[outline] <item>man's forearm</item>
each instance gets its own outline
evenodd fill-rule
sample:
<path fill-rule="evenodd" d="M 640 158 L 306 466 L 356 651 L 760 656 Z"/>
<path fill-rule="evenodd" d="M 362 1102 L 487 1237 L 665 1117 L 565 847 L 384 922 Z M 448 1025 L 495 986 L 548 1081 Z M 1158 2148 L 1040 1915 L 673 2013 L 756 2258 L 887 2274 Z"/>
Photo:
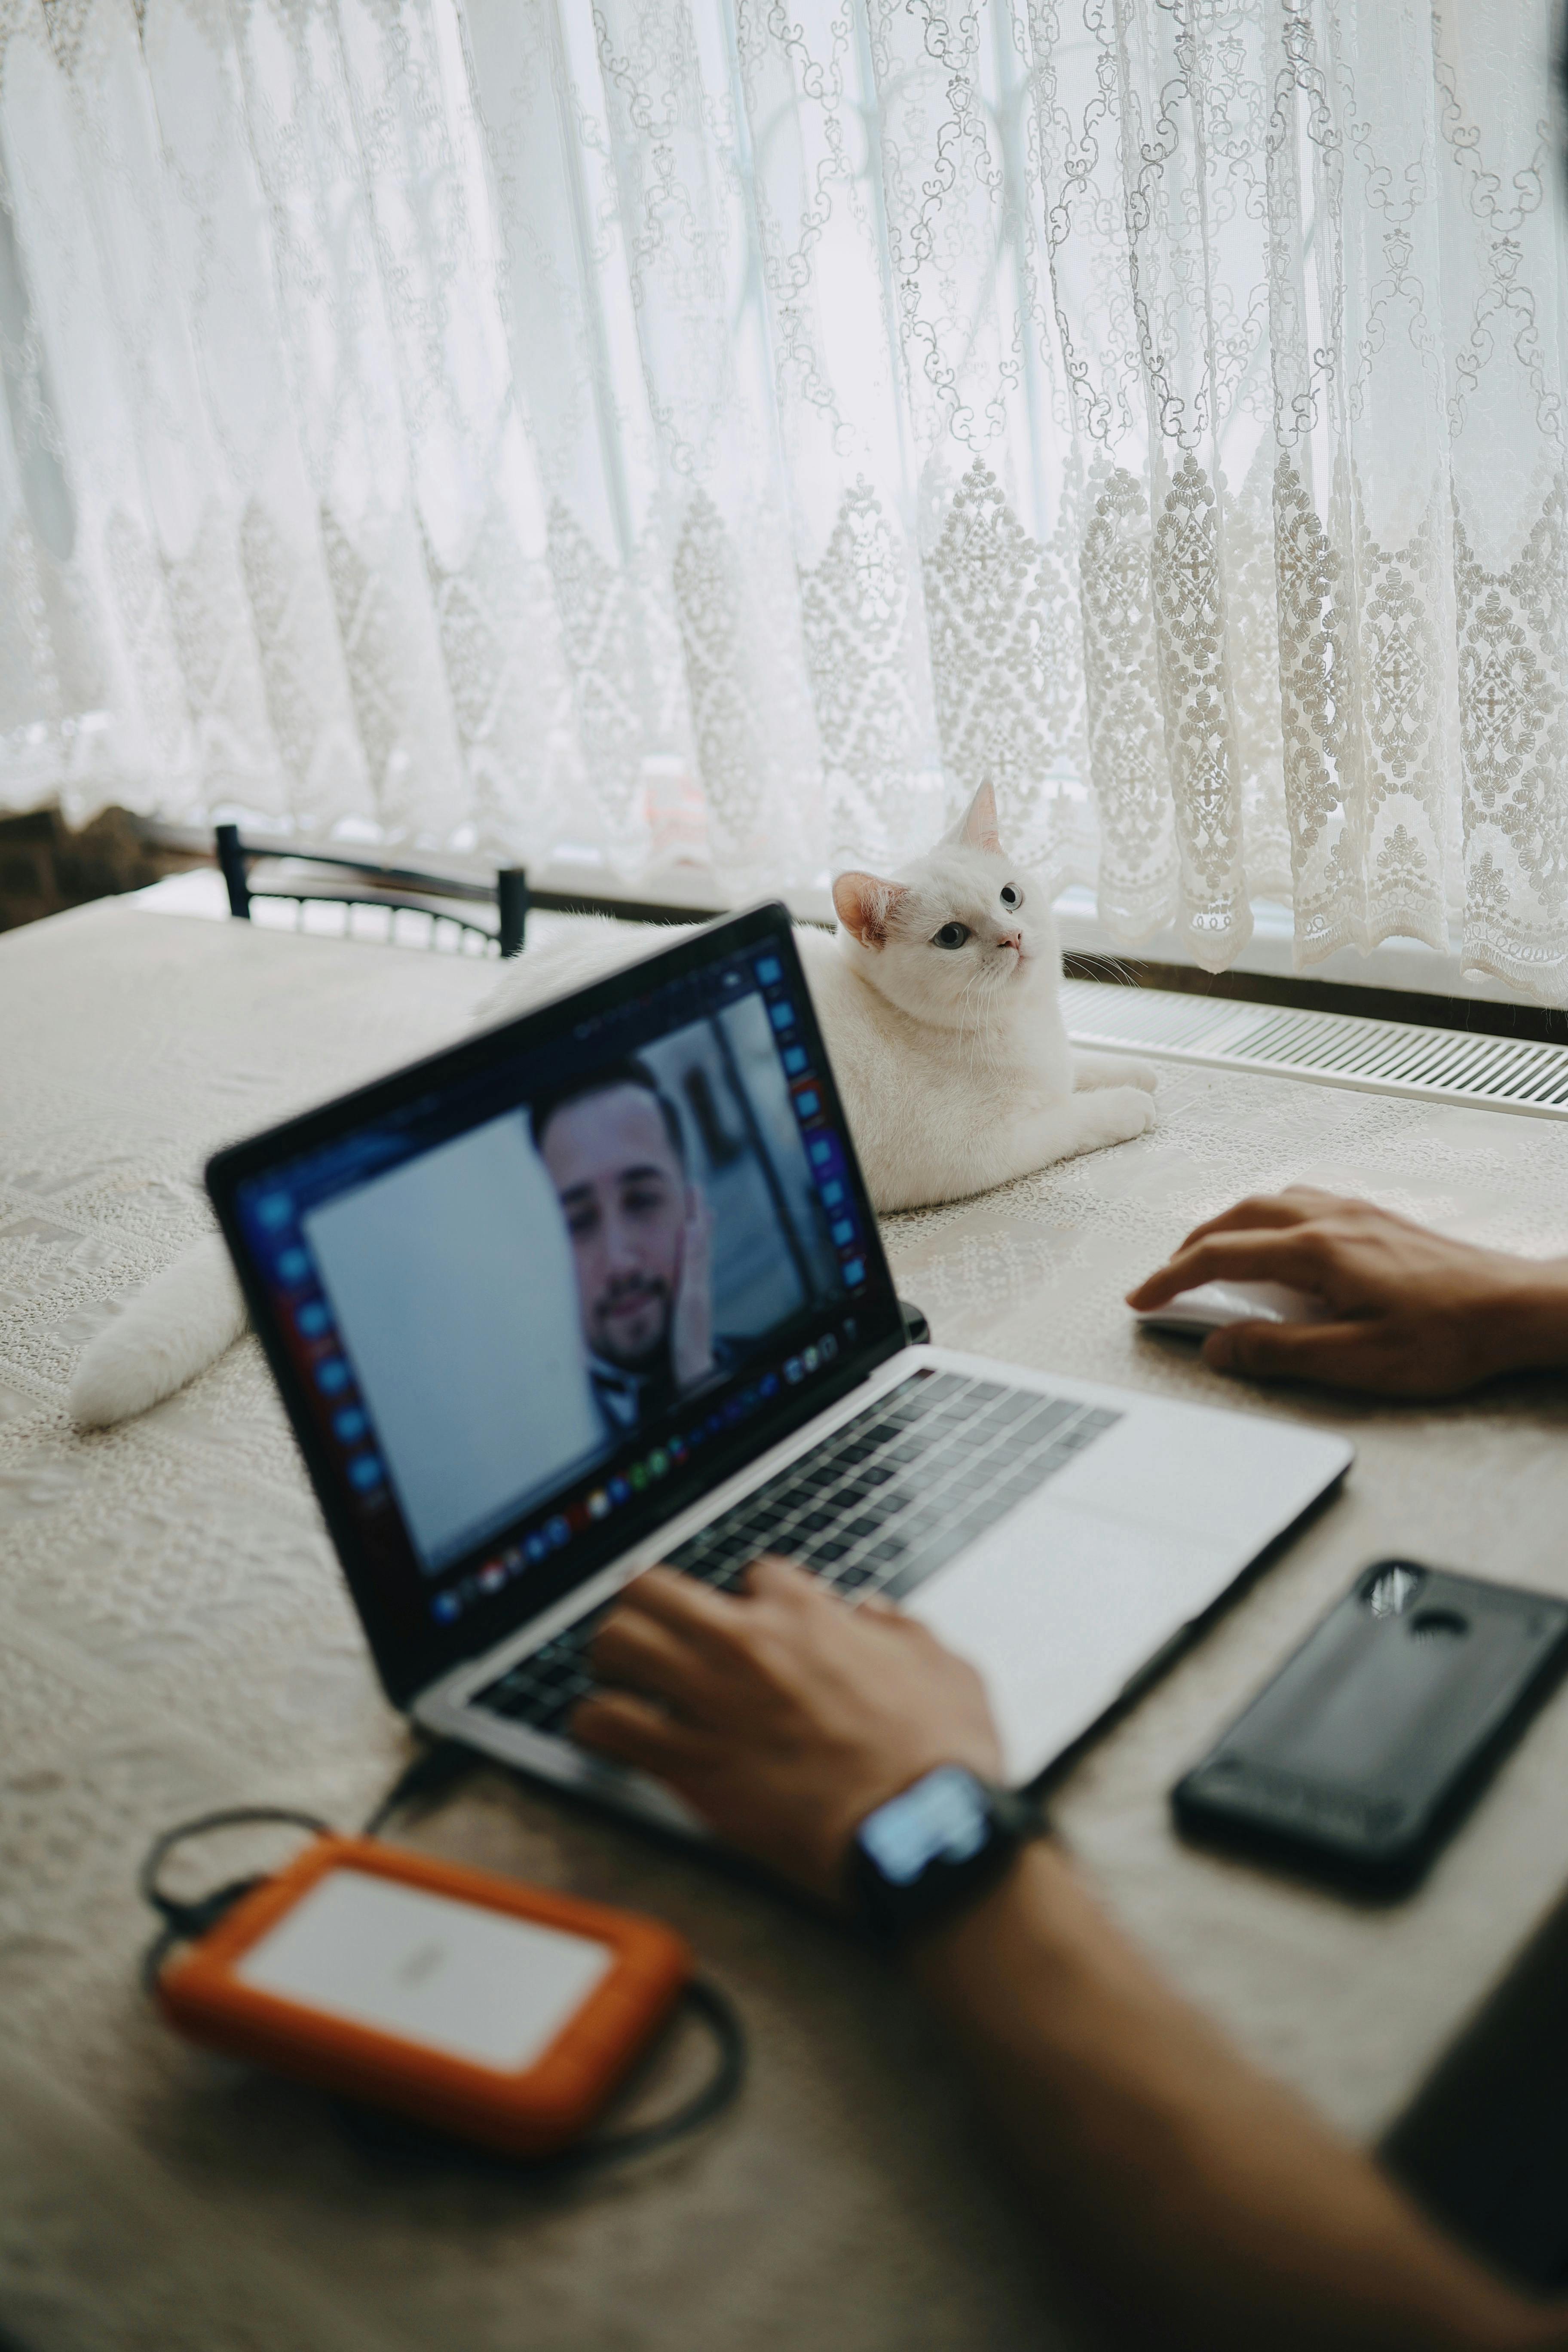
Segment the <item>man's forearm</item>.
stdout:
<path fill-rule="evenodd" d="M 1542 1261 L 1517 1261 L 1518 1276 L 1509 1293 L 1500 1300 L 1491 1317 L 1490 1343 L 1498 1371 L 1568 1369 L 1568 1258 Z"/>
<path fill-rule="evenodd" d="M 1140 2343 L 1202 2344 L 1207 2352 L 1479 2352 L 1484 2347 L 1568 2347 L 1568 2314 L 1527 2304 L 1446 2242 L 1363 2155 L 1335 2138 L 1287 2093 L 1260 2075 L 1156 1979 L 1096 1909 L 1058 1850 L 1035 1846 L 981 1906 L 916 1948 L 911 1967 L 926 1995 L 945 2013 L 1047 2202 L 1047 2227 Z"/>

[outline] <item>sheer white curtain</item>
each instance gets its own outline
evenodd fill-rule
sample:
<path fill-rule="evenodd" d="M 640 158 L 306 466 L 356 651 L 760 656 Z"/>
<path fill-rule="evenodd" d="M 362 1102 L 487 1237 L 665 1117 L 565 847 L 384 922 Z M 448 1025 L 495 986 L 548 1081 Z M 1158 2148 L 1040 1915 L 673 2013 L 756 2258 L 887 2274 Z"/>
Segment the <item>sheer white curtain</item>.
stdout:
<path fill-rule="evenodd" d="M 1468 961 L 1552 1002 L 1568 1001 L 1568 494 L 1564 482 L 1564 244 L 1549 110 L 1545 0 L 0 0 L 0 795 L 253 816 L 424 845 L 590 858 L 626 879 L 696 858 L 735 890 L 817 881 L 837 856 L 885 862 L 931 835 L 943 808 L 989 776 L 1023 856 L 1044 874 L 1095 885 L 1105 924 L 1130 945 L 1173 918 L 1205 965 L 1235 956 L 1259 897 L 1292 902 L 1300 961 L 1402 932 L 1443 947 L 1458 924 Z"/>

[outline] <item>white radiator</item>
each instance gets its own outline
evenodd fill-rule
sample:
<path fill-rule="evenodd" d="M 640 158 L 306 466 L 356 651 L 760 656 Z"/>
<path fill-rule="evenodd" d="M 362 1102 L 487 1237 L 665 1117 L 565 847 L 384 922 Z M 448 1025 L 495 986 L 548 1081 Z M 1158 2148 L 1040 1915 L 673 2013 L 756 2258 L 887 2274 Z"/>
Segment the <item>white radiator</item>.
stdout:
<path fill-rule="evenodd" d="M 1100 982 L 1068 981 L 1063 984 L 1063 1008 L 1071 1039 L 1081 1046 L 1151 1054 L 1189 1063 L 1248 1069 L 1381 1093 L 1471 1105 L 1551 1118 L 1568 1118 L 1568 1047 L 1342 1014 L 1247 1003 Z"/>

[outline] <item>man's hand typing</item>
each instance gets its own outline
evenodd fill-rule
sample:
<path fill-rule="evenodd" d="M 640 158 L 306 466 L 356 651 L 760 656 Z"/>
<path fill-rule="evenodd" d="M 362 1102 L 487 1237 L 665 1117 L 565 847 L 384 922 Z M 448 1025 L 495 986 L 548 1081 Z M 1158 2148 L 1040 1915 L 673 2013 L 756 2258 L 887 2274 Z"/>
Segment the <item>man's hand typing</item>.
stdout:
<path fill-rule="evenodd" d="M 915 1622 L 871 1600 L 852 1611 L 800 1569 L 767 1559 L 752 1568 L 742 1597 L 719 1593 L 668 1569 L 652 1569 L 632 1584 L 595 1640 L 593 1664 L 607 1686 L 580 1705 L 572 1729 L 584 1745 L 658 1776 L 729 1842 L 816 1895 L 837 1898 L 852 1833 L 868 1812 L 940 1763 L 959 1762 L 991 1779 L 1001 1772 L 999 1745 L 980 1677 Z"/>

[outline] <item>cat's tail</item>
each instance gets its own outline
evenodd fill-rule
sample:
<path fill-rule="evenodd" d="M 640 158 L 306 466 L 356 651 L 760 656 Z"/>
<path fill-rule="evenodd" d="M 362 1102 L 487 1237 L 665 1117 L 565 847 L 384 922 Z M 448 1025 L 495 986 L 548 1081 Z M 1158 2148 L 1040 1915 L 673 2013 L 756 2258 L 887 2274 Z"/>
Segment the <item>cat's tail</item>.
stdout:
<path fill-rule="evenodd" d="M 216 1233 L 196 1243 L 127 1303 L 108 1327 L 89 1343 L 79 1362 L 68 1393 L 72 1419 L 81 1427 L 105 1427 L 140 1412 L 178 1390 L 223 1353 L 247 1327 L 247 1311 L 225 1244 Z"/>

